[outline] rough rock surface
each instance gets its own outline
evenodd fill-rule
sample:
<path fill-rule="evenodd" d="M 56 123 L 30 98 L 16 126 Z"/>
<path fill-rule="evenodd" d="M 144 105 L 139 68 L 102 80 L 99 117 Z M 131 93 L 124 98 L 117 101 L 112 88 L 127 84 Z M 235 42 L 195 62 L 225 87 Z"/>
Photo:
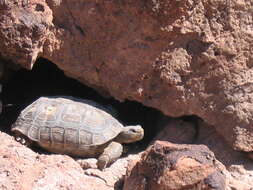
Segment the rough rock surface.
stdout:
<path fill-rule="evenodd" d="M 89 169 L 84 171 L 76 161 L 69 156 L 49 154 L 49 155 L 35 153 L 30 149 L 18 143 L 10 136 L 4 133 L 0 132 L 0 189 L 5 190 L 15 189 L 22 190 L 27 190 L 31 189 L 36 190 L 67 190 L 71 189 L 76 190 L 82 189 L 97 190 L 112 190 L 120 188 L 122 185 L 122 179 L 126 172 L 126 168 L 129 161 L 135 159 L 138 155 L 120 159 L 113 163 L 111 167 L 104 170 L 103 172 Z"/>
<path fill-rule="evenodd" d="M 104 95 L 110 95 L 122 101 L 126 99 L 139 101 L 145 105 L 157 108 L 169 116 L 197 115 L 215 128 L 233 148 L 248 152 L 253 151 L 253 54 L 253 20 L 252 16 L 253 4 L 251 0 L 183 0 L 179 1 L 165 0 L 93 1 L 70 0 L 66 1 L 58 0 L 10 0 L 6 1 L 0 0 L 0 59 L 18 64 L 26 68 L 31 69 L 37 58 L 42 56 L 52 61 L 68 75 L 96 89 Z M 227 189 L 247 190 L 253 187 L 252 179 L 253 175 L 252 161 L 248 160 L 243 153 L 233 151 L 209 125 L 205 128 L 200 128 L 197 139 L 192 128 L 180 128 L 186 130 L 169 139 L 176 142 L 178 136 L 182 143 L 188 143 L 195 139 L 194 143 L 206 144 L 215 154 L 218 160 L 226 166 L 227 170 L 212 163 L 214 157 L 205 146 L 172 145 L 168 143 L 156 144 L 144 153 L 140 162 L 134 161 L 129 172 L 124 188 L 127 189 L 134 186 L 138 189 L 144 189 L 146 185 L 173 188 L 189 187 L 196 188 L 225 188 L 224 175 L 227 177 Z M 60 189 L 112 189 L 120 187 L 127 163 L 127 159 L 120 159 L 103 172 L 91 168 L 84 172 L 78 163 L 68 156 L 37 154 L 16 142 L 8 135 L 0 133 L 0 165 L 0 189 Z M 156 161 L 161 155 L 170 165 L 170 171 Z M 92 167 L 95 163 L 87 163 L 85 167 Z M 194 178 L 184 178 L 186 173 Z M 149 174 L 153 179 L 142 177 Z M 210 160 L 203 155 L 209 155 Z M 155 173 L 149 172 L 155 168 Z"/>
<path fill-rule="evenodd" d="M 47 5 L 44 1 L 37 1 L 36 3 L 32 0 L 18 0 L 20 1 L 12 0 L 2 1 L 7 3 L 0 3 L 0 29 L 1 27 L 0 36 L 1 41 L 0 48 L 0 54 L 2 58 L 11 62 L 20 64 L 24 67 L 31 68 L 33 63 L 35 62 L 39 54 L 43 52 L 43 46 L 45 42 L 48 37 L 47 35 L 49 32 L 49 27 L 52 26 L 52 22 L 53 18 L 51 9 Z"/>
<path fill-rule="evenodd" d="M 143 188 L 139 185 L 144 184 L 149 180 L 138 175 L 136 179 L 134 173 L 140 168 L 146 166 L 137 162 L 141 159 L 139 155 L 131 155 L 126 158 L 122 158 L 118 160 L 102 172 L 96 169 L 96 159 L 86 159 L 85 169 L 81 168 L 77 161 L 68 156 L 51 154 L 46 155 L 42 153 L 39 154 L 24 146 L 16 142 L 13 138 L 6 134 L 0 132 L 0 166 L 0 189 L 17 189 L 24 190 L 31 189 L 40 190 L 45 189 L 49 190 L 68 189 L 89 189 L 94 190 L 101 189 L 106 190 L 121 189 L 128 164 L 128 178 L 124 187 L 133 190 L 136 182 L 136 188 Z M 162 185 L 183 185 L 187 183 L 193 183 L 202 177 L 206 177 L 211 172 L 222 170 L 222 174 L 226 176 L 226 190 L 248 190 L 253 187 L 253 174 L 252 161 L 246 158 L 246 154 L 235 151 L 223 141 L 213 128 L 200 121 L 198 135 L 194 142 L 204 144 L 210 148 L 215 154 L 218 160 L 226 166 L 227 170 L 219 163 L 215 161 L 215 165 L 210 164 L 214 159 L 213 155 L 205 146 L 191 145 L 182 145 L 176 146 L 170 143 L 165 143 L 165 149 L 156 148 L 149 158 L 146 152 L 142 158 L 146 157 L 146 162 L 151 156 L 158 155 L 158 157 L 151 157 L 156 159 L 161 160 L 159 156 L 164 152 L 167 156 L 164 162 L 169 161 L 172 170 L 168 173 L 169 178 L 173 179 Z M 174 140 L 178 134 L 181 138 L 180 128 L 183 132 L 192 130 L 186 130 L 185 127 L 192 127 L 192 125 L 186 122 L 180 122 L 180 120 L 172 120 L 172 126 L 179 122 L 180 126 L 176 133 L 172 133 Z M 202 188 L 205 184 L 199 183 L 195 188 Z M 161 174 L 164 169 L 156 168 L 159 172 L 153 174 Z M 147 174 L 151 174 L 146 170 L 139 170 Z M 192 174 L 192 178 L 186 178 L 184 177 Z M 152 148 L 147 150 L 151 152 Z M 154 163 L 160 163 L 154 160 Z M 185 138 L 184 142 L 189 139 Z M 164 134 L 163 139 L 166 140 Z M 91 170 L 86 168 L 91 167 Z M 217 184 L 224 184 L 219 182 Z"/>
<path fill-rule="evenodd" d="M 227 168 L 223 171 L 226 176 L 227 180 L 227 188 L 234 190 L 234 189 L 239 190 L 249 190 L 253 188 L 253 166 L 252 162 L 245 153 L 236 151 L 231 148 L 211 126 L 200 120 L 199 119 L 198 127 L 199 125 L 198 137 L 194 143 L 199 144 L 204 144 L 214 153 L 216 158 Z"/>
<path fill-rule="evenodd" d="M 253 169 L 252 160 L 249 159 L 247 154 L 242 152 L 235 151 L 226 142 L 215 130 L 212 126 L 210 126 L 201 120 L 202 119 L 195 120 L 195 124 L 190 121 L 183 121 L 179 119 L 170 119 L 166 117 L 162 117 L 160 120 L 160 125 L 161 131 L 156 136 L 153 141 L 157 140 L 161 140 L 181 144 L 189 143 L 192 144 L 203 144 L 207 146 L 214 154 L 217 160 L 224 165 L 222 171 L 226 177 L 226 190 L 248 190 L 253 188 Z"/>
<path fill-rule="evenodd" d="M 139 162 L 132 165 L 133 167 L 127 175 L 124 185 L 124 190 L 136 190 L 153 189 L 160 190 L 171 189 L 175 190 L 192 189 L 225 189 L 226 184 L 225 177 L 222 172 L 220 167 L 213 154 L 205 145 L 184 145 L 174 144 L 164 141 L 156 141 L 154 145 L 150 146 L 143 154 Z"/>
<path fill-rule="evenodd" d="M 172 143 L 181 144 L 191 144 L 195 142 L 198 135 L 198 128 L 196 124 L 192 122 L 181 120 L 183 119 L 173 119 L 165 116 L 161 116 L 158 120 L 159 120 L 157 127 L 159 131 L 158 133 L 150 144 L 152 145 L 156 140 L 164 141 L 168 141 Z"/>
<path fill-rule="evenodd" d="M 19 64 L 30 69 L 38 56 L 42 56 L 52 61 L 69 75 L 105 94 L 109 94 L 121 101 L 127 99 L 139 101 L 145 105 L 157 108 L 169 116 L 197 115 L 216 128 L 236 150 L 253 151 L 253 84 L 253 52 L 253 22 L 252 15 L 253 3 L 249 0 L 185 0 L 181 1 L 163 0 L 96 1 L 92 0 L 83 1 L 79 0 L 70 0 L 66 1 L 56 0 L 31 0 L 26 5 L 23 1 L 9 0 L 7 4 L 0 4 L 0 54 L 2 58 Z"/>

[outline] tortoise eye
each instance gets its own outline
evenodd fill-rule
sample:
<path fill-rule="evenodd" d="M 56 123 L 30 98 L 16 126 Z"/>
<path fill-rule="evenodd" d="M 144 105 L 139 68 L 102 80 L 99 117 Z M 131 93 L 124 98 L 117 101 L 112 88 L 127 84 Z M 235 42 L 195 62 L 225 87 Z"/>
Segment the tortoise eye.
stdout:
<path fill-rule="evenodd" d="M 134 129 L 130 129 L 130 132 L 134 133 L 138 132 Z"/>

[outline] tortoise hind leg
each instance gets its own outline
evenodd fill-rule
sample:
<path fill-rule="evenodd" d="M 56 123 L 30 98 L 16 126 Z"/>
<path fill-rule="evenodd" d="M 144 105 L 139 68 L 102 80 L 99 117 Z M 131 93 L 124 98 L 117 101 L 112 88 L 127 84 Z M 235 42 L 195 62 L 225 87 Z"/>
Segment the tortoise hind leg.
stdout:
<path fill-rule="evenodd" d="M 32 141 L 25 136 L 23 135 L 15 135 L 15 140 L 23 145 L 28 146 L 28 147 L 31 146 L 32 142 Z"/>
<path fill-rule="evenodd" d="M 97 165 L 100 170 L 102 170 L 108 166 L 111 163 L 120 157 L 123 151 L 123 147 L 120 143 L 116 142 L 111 142 L 104 150 L 102 154 L 99 156 L 98 160 Z"/>

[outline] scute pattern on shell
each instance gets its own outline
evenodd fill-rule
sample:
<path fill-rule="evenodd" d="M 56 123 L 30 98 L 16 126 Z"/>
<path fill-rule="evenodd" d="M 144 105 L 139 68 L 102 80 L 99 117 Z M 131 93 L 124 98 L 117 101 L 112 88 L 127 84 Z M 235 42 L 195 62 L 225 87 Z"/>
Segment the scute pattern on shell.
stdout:
<path fill-rule="evenodd" d="M 90 100 L 83 100 L 70 97 L 41 97 L 22 111 L 12 128 L 13 131 L 19 131 L 30 139 L 53 149 L 69 149 L 81 147 L 84 148 L 86 145 L 86 151 L 89 151 L 88 147 L 94 146 L 103 145 L 117 136 L 122 130 L 122 125 L 114 118 L 101 106 Z"/>

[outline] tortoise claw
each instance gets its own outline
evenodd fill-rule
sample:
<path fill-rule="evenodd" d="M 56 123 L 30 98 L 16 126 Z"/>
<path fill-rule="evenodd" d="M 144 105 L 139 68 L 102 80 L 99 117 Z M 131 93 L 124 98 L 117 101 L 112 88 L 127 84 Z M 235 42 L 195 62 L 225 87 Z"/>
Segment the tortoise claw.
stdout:
<path fill-rule="evenodd" d="M 110 160 L 110 159 L 107 155 L 103 155 L 99 157 L 97 164 L 98 169 L 100 169 L 102 171 L 106 168 Z"/>
<path fill-rule="evenodd" d="M 18 136 L 14 138 L 16 139 L 15 140 L 23 145 L 28 146 L 30 145 L 29 139 L 28 141 L 27 139 L 23 137 Z"/>
<path fill-rule="evenodd" d="M 123 145 L 117 142 L 111 142 L 104 150 L 104 152 L 99 156 L 97 164 L 98 168 L 101 170 L 105 169 L 106 167 L 120 157 L 122 153 L 123 149 Z"/>

